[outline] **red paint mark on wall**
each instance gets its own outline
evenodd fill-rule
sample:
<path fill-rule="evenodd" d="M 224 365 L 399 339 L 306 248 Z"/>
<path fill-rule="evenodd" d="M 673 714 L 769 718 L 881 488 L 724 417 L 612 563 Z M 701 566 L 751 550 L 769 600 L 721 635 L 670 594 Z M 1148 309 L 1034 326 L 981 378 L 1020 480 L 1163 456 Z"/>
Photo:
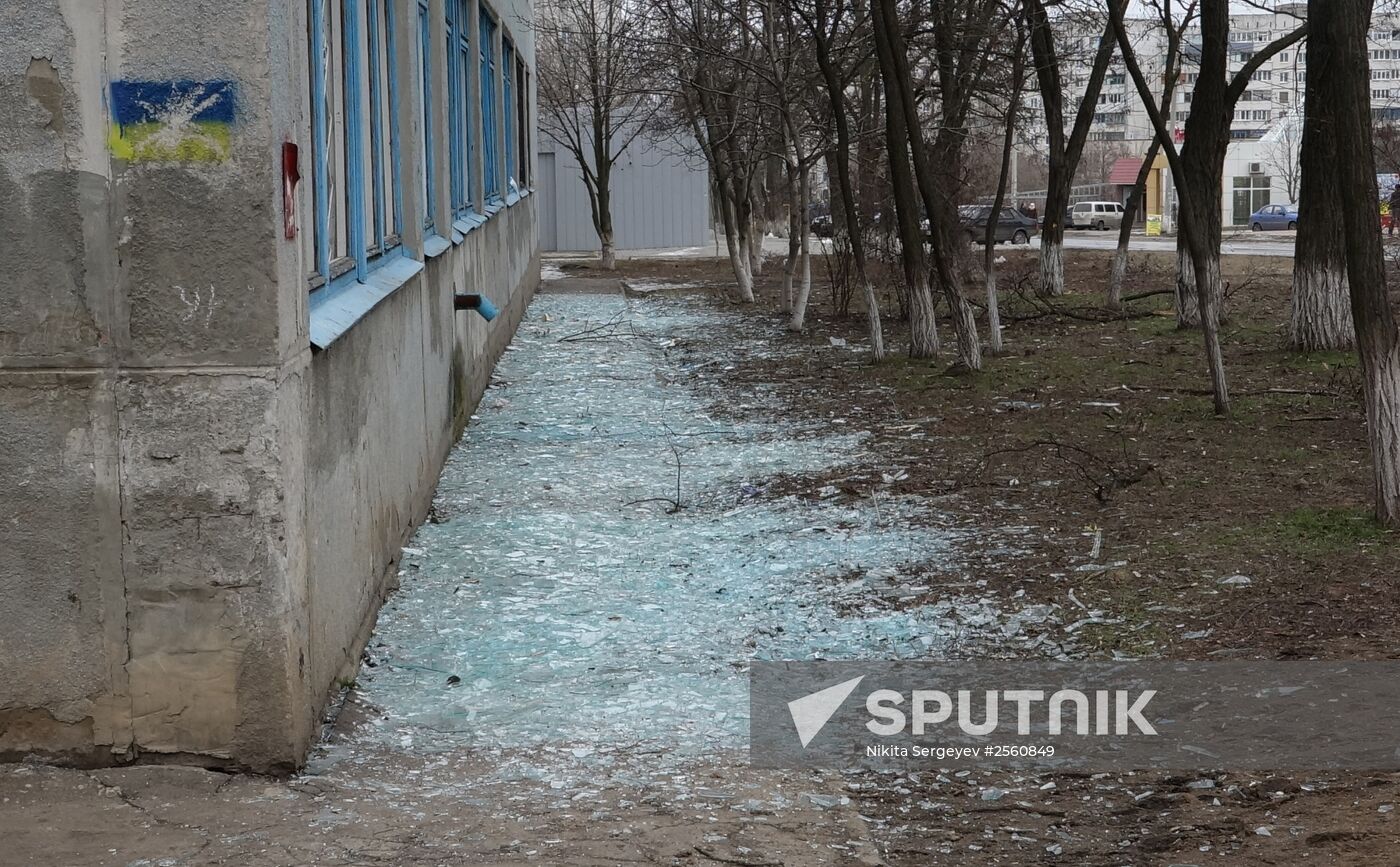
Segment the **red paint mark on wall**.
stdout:
<path fill-rule="evenodd" d="M 297 188 L 300 179 L 299 168 L 299 151 L 296 143 L 284 142 L 282 149 L 282 169 L 284 220 L 284 237 L 288 240 L 294 240 L 298 233 L 296 216 Z"/>

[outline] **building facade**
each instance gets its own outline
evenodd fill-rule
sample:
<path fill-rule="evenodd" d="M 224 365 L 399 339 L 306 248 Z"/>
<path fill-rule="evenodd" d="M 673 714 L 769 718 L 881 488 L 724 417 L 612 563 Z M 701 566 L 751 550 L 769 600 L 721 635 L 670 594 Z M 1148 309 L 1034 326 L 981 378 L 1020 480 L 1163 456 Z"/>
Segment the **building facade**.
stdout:
<path fill-rule="evenodd" d="M 697 246 L 713 241 L 709 175 L 697 143 L 687 133 L 658 137 L 643 135 L 632 138 L 612 168 L 611 195 L 615 247 L 621 250 Z M 587 251 L 600 249 L 582 172 L 572 151 L 545 133 L 541 137 L 538 159 L 541 250 L 548 251 Z"/>
<path fill-rule="evenodd" d="M 0 247 L 16 254 L 0 323 L 0 617 L 0 760 L 35 754 L 94 765 L 145 757 L 266 770 L 291 768 L 302 762 L 330 693 L 352 675 L 382 598 L 394 584 L 400 547 L 426 513 L 440 468 L 538 283 L 532 13 L 529 0 L 220 0 L 39 0 L 0 5 Z M 493 322 L 453 303 L 466 294 L 477 309 L 501 311 Z"/>

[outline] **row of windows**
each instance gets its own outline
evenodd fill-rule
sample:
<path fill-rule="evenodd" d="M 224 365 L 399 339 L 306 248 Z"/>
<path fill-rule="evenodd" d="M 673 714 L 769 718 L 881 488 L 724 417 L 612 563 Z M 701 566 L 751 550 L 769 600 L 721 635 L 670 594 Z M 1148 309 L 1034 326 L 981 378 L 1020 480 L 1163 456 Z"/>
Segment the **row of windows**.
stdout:
<path fill-rule="evenodd" d="M 444 21 L 434 21 L 427 0 L 308 0 L 311 111 L 312 221 L 303 235 L 314 288 L 342 278 L 364 280 L 373 267 L 402 249 L 404 213 L 400 103 L 404 98 L 417 119 L 418 178 L 419 218 L 428 234 L 436 232 L 438 172 L 446 171 L 453 218 L 489 211 L 517 197 L 530 183 L 529 113 L 530 72 L 492 11 L 480 0 L 446 0 Z M 446 94 L 436 93 L 431 68 L 431 46 L 444 35 L 447 48 Z M 440 101 L 446 101 L 446 153 L 431 133 L 431 119 Z M 396 72 L 399 45 L 410 46 L 412 81 L 400 82 Z M 473 108 L 481 110 L 481 143 L 474 141 Z M 477 202 L 474 183 L 480 170 L 483 201 Z"/>

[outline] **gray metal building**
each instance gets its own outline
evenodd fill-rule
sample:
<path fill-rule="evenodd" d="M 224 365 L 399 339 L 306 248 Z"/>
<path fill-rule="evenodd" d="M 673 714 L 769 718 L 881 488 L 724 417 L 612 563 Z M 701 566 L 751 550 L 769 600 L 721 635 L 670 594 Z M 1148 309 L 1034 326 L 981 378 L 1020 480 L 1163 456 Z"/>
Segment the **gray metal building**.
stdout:
<path fill-rule="evenodd" d="M 704 245 L 713 241 L 708 174 L 694 141 L 687 137 L 656 140 L 642 136 L 634 140 L 615 164 L 613 178 L 613 216 L 616 248 L 620 250 Z M 540 242 L 542 251 L 587 251 L 600 249 L 580 168 L 570 152 L 541 131 L 537 167 Z"/>

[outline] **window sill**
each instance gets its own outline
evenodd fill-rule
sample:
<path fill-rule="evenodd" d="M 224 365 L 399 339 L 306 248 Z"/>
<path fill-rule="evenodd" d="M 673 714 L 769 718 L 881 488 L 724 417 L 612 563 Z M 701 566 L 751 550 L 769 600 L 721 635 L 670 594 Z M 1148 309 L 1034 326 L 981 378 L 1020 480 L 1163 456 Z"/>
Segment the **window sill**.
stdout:
<path fill-rule="evenodd" d="M 455 231 L 464 237 L 472 231 L 486 223 L 488 217 L 477 213 L 473 210 L 468 210 L 463 213 L 454 221 L 453 226 Z"/>
<path fill-rule="evenodd" d="M 498 196 L 488 199 L 484 209 L 486 218 L 492 216 L 504 209 L 506 205 L 503 199 Z"/>
<path fill-rule="evenodd" d="M 364 282 L 352 280 L 321 287 L 310 294 L 310 344 L 317 349 L 324 350 L 346 333 L 384 299 L 390 296 L 425 268 L 423 263 L 402 255 L 395 256 L 370 273 Z"/>
<path fill-rule="evenodd" d="M 450 249 L 451 245 L 450 241 L 437 234 L 432 234 L 425 238 L 423 244 L 423 253 L 425 259 L 435 258 Z"/>

